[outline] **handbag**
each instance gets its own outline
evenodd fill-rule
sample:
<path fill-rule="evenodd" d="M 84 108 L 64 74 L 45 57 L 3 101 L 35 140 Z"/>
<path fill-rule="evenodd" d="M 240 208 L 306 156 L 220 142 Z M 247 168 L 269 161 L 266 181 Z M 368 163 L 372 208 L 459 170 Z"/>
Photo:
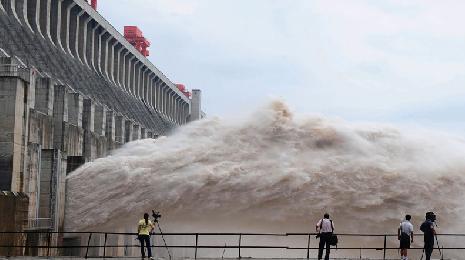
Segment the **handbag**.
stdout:
<path fill-rule="evenodd" d="M 336 248 L 338 243 L 338 239 L 337 235 L 334 234 L 334 228 L 332 220 L 330 220 L 331 222 L 332 232 L 331 236 L 329 240 L 329 244 L 332 246 L 336 246 Z"/>

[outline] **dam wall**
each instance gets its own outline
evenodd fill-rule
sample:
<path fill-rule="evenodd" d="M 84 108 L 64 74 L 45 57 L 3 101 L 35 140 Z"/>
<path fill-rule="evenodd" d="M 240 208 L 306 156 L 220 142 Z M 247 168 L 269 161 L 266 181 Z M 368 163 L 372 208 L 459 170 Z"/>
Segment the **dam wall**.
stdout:
<path fill-rule="evenodd" d="M 131 45 L 122 35 L 84 0 L 0 0 L 0 191 L 19 192 L 27 197 L 27 216 L 25 230 L 41 230 L 62 231 L 65 220 L 64 210 L 66 202 L 66 175 L 85 163 L 109 155 L 111 151 L 130 141 L 167 135 L 175 128 L 202 117 L 201 107 L 192 108 L 193 103 L 200 107 L 200 95 L 196 97 L 194 102 L 180 90 L 144 56 Z"/>

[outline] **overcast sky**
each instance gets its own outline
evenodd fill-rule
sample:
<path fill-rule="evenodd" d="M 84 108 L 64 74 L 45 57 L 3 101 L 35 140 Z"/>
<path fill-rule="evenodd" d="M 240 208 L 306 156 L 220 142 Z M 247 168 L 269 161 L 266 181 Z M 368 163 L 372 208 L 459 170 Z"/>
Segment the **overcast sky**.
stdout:
<path fill-rule="evenodd" d="M 99 12 L 121 32 L 124 25 L 137 25 L 142 29 L 146 37 L 152 42 L 150 60 L 175 83 L 183 83 L 189 88 L 200 88 L 203 92 L 203 109 L 209 115 L 229 116 L 246 113 L 274 97 L 282 98 L 297 112 L 303 114 L 321 114 L 353 121 L 376 121 L 400 124 L 415 124 L 465 134 L 465 1 L 393 0 L 389 1 L 331 0 L 157 0 L 99 0 Z"/>

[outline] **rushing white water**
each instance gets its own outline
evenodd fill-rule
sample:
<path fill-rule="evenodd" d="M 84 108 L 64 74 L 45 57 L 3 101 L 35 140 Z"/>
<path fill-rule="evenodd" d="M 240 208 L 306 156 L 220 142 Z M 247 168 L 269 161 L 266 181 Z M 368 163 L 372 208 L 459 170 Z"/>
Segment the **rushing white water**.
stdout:
<path fill-rule="evenodd" d="M 127 144 L 109 156 L 84 165 L 67 178 L 67 192 L 66 226 L 68 230 L 111 230 L 131 226 L 146 212 L 155 209 L 163 213 L 162 221 L 168 231 L 217 231 L 309 232 L 314 230 L 314 224 L 326 211 L 331 214 L 339 232 L 370 233 L 394 233 L 400 219 L 407 213 L 412 214 L 414 222 L 418 227 L 426 211 L 435 210 L 444 231 L 464 232 L 465 142 L 457 137 L 417 130 L 401 130 L 390 126 L 360 125 L 319 117 L 295 118 L 283 102 L 275 101 L 242 121 L 228 122 L 214 118 L 200 121 L 181 128 L 169 138 L 141 140 Z"/>

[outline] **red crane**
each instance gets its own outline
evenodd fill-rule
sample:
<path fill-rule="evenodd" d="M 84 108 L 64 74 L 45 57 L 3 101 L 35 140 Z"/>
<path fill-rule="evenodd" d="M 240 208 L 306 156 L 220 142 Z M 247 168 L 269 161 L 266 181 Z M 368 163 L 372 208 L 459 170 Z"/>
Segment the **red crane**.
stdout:
<path fill-rule="evenodd" d="M 98 0 L 91 0 L 91 4 L 90 2 L 92 8 L 95 10 L 97 10 L 97 6 Z"/>
<path fill-rule="evenodd" d="M 151 44 L 150 43 L 143 35 L 142 31 L 136 26 L 125 26 L 124 29 L 124 36 L 128 41 L 130 43 L 141 53 L 146 57 L 149 56 L 149 52 L 148 48 Z"/>
<path fill-rule="evenodd" d="M 187 97 L 190 98 L 191 96 L 191 92 L 186 89 L 185 85 L 181 84 L 175 84 L 180 91 Z"/>

